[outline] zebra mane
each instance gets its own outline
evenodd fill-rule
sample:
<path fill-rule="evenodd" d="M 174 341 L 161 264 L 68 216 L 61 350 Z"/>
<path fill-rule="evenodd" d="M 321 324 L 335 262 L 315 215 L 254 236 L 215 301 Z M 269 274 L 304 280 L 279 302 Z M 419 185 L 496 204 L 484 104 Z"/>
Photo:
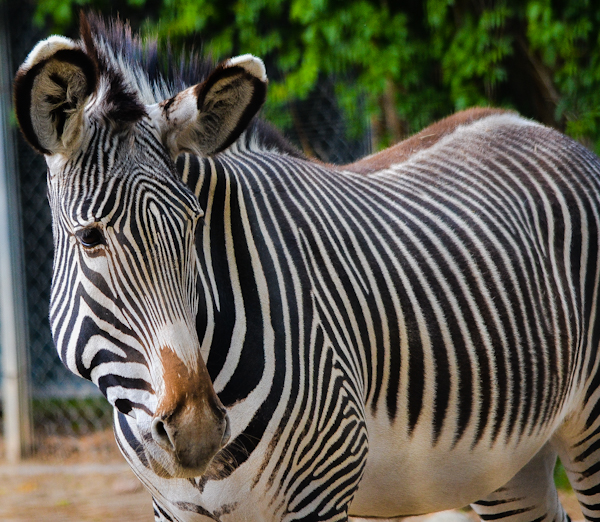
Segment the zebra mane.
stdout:
<path fill-rule="evenodd" d="M 95 59 L 100 76 L 105 78 L 108 83 L 107 114 L 114 121 L 135 122 L 145 115 L 145 105 L 158 103 L 175 95 L 179 92 L 205 80 L 216 66 L 216 62 L 209 56 L 193 51 L 184 57 L 174 55 L 168 43 L 164 51 L 160 49 L 156 38 L 143 39 L 138 35 L 134 34 L 129 24 L 117 18 L 107 21 L 95 13 L 82 14 L 80 20 L 80 29 L 82 40 L 88 53 Z M 240 139 L 245 140 L 245 147 L 273 150 L 297 157 L 304 156 L 292 145 L 271 125 L 259 119 L 254 119 Z"/>
<path fill-rule="evenodd" d="M 160 102 L 175 95 L 182 90 L 205 80 L 217 63 L 209 57 L 204 57 L 193 51 L 186 59 L 175 57 L 168 45 L 166 51 L 161 52 L 156 38 L 142 39 L 139 35 L 134 34 L 129 24 L 117 18 L 107 20 L 96 14 L 90 13 L 86 15 L 82 13 L 80 27 L 82 38 L 89 53 L 96 58 L 100 72 L 123 81 L 138 97 L 141 102 L 148 105 Z"/>

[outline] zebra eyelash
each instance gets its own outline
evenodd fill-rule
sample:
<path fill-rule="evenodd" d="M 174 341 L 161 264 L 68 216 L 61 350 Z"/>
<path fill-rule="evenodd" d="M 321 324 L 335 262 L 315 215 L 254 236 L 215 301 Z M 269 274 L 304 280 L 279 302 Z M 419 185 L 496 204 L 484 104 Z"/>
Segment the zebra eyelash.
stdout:
<path fill-rule="evenodd" d="M 93 226 L 89 226 L 75 231 L 75 236 L 80 244 L 87 250 L 92 250 L 102 245 L 107 245 L 102 231 L 99 227 Z"/>

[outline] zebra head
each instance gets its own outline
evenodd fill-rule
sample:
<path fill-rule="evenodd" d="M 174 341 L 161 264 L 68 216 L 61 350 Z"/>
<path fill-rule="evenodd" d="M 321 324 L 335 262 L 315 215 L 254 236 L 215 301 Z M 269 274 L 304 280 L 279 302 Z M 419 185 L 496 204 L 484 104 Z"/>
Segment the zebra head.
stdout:
<path fill-rule="evenodd" d="M 238 138 L 265 100 L 266 78 L 262 61 L 247 55 L 223 62 L 203 82 L 162 101 L 150 100 L 141 87 L 142 70 L 124 66 L 124 57 L 103 45 L 102 39 L 92 33 L 83 18 L 81 42 L 55 36 L 38 43 L 19 70 L 15 82 L 15 105 L 20 126 L 28 142 L 45 157 L 48 167 L 48 196 L 51 208 L 55 251 L 50 309 L 51 332 L 62 361 L 71 371 L 95 383 L 115 408 L 136 420 L 145 452 L 154 470 L 163 477 L 189 477 L 201 475 L 229 438 L 229 416 L 215 392 L 201 353 L 195 318 L 203 305 L 194 233 L 202 226 L 202 211 L 194 194 L 180 181 L 173 160 L 184 150 L 207 157 L 226 148 Z"/>

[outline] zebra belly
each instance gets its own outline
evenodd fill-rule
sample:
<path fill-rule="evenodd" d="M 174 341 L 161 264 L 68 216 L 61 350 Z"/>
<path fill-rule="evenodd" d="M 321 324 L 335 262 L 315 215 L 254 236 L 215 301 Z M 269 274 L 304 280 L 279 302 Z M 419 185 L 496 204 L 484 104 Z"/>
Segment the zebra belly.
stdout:
<path fill-rule="evenodd" d="M 468 437 L 455 445 L 443 438 L 434 445 L 427 430 L 417 428 L 411 436 L 399 434 L 398 429 L 383 425 L 384 423 L 371 423 L 369 431 L 369 451 L 364 473 L 350 508 L 350 514 L 355 516 L 388 517 L 414 515 L 462 507 L 483 498 L 508 482 L 541 448 L 549 438 L 548 434 L 505 443 L 501 438 L 492 446 L 488 440 L 481 441 L 474 447 Z"/>

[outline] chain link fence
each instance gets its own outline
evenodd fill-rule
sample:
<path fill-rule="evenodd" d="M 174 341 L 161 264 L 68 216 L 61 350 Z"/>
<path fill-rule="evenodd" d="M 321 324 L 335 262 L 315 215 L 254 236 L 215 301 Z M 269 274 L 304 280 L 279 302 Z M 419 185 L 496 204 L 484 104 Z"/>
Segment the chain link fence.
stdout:
<path fill-rule="evenodd" d="M 42 451 L 56 436 L 77 436 L 108 428 L 111 423 L 111 408 L 94 385 L 71 374 L 60 362 L 51 338 L 48 314 L 52 269 L 53 247 L 50 212 L 46 195 L 46 166 L 43 157 L 35 153 L 19 134 L 15 140 L 18 166 L 21 201 L 22 246 L 25 263 L 25 272 L 30 372 L 30 385 L 34 434 L 34 451 Z M 9 2 L 7 6 L 12 57 L 12 66 L 14 73 L 37 42 L 47 36 L 47 32 L 31 23 L 34 5 L 22 2 Z"/>
<path fill-rule="evenodd" d="M 94 385 L 71 374 L 60 362 L 51 338 L 48 316 L 53 249 L 50 212 L 46 196 L 46 169 L 44 159 L 32 151 L 20 135 L 16 138 L 21 200 L 21 219 L 26 278 L 30 369 L 35 451 L 45 453 L 48 447 L 57 448 L 56 437 L 77 437 L 109 428 L 113 410 Z M 368 133 L 361 139 L 347 140 L 345 131 L 346 126 L 342 112 L 336 104 L 333 83 L 323 79 L 308 99 L 289 103 L 289 117 L 284 118 L 284 132 L 299 148 L 323 161 L 337 164 L 350 162 L 369 153 L 370 141 Z M 24 2 L 8 2 L 9 29 L 12 49 L 12 69 L 14 73 L 37 42 L 48 35 L 42 28 L 34 27 L 31 22 L 34 5 Z"/>

